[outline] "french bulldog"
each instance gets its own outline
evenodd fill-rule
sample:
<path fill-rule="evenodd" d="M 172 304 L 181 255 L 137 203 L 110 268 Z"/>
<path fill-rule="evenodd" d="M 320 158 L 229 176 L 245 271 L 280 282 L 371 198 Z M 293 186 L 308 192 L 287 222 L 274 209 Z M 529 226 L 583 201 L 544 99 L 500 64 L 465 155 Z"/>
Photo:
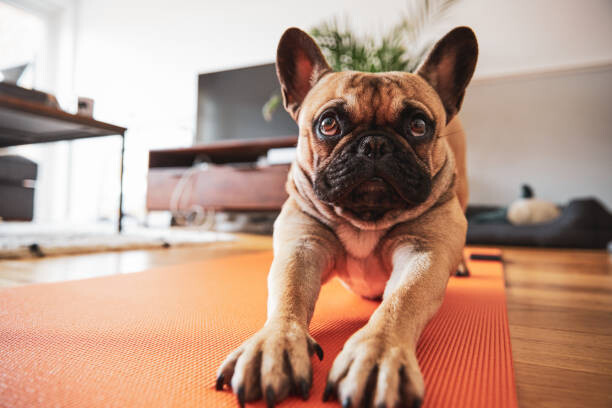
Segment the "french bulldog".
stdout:
<path fill-rule="evenodd" d="M 243 407 L 246 401 L 265 399 L 270 408 L 292 393 L 308 399 L 313 377 L 310 356 L 324 357 L 321 348 L 308 331 L 321 285 L 335 276 L 358 295 L 381 302 L 366 324 L 348 339 L 328 374 L 323 401 L 335 396 L 344 408 L 373 405 L 377 407 L 420 406 L 426 389 L 416 356 L 416 345 L 422 330 L 441 305 L 449 277 L 461 266 L 467 226 L 464 214 L 468 194 L 465 163 L 465 135 L 457 115 L 476 64 L 478 45 L 472 29 L 458 26 L 438 42 L 415 73 L 399 72 L 371 73 L 332 70 L 314 40 L 298 28 L 287 29 L 278 46 L 276 66 L 285 108 L 299 126 L 297 157 L 290 170 L 287 185 L 289 197 L 274 225 L 274 257 L 268 277 L 267 320 L 264 327 L 231 353 L 218 369 L 217 390 L 229 385 Z"/>

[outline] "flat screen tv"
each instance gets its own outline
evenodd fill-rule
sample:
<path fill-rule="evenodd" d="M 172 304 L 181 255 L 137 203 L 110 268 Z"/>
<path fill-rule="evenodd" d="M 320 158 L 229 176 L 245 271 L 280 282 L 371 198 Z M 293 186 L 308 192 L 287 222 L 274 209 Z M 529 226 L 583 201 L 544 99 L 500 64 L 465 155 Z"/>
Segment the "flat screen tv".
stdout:
<path fill-rule="evenodd" d="M 217 72 L 200 74 L 198 80 L 197 132 L 196 139 L 196 144 L 204 144 L 219 141 L 243 139 L 255 139 L 294 136 L 298 134 L 298 127 L 281 105 L 274 113 L 271 121 L 266 121 L 262 114 L 262 108 L 272 95 L 276 94 L 280 95 L 280 86 L 276 75 L 275 64 L 267 64 Z"/>

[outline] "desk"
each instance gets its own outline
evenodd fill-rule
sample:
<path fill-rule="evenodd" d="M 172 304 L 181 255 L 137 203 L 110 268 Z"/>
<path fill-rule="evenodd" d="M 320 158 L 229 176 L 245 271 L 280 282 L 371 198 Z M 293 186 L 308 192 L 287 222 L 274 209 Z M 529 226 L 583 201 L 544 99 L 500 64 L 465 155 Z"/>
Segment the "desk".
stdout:
<path fill-rule="evenodd" d="M 5 147 L 38 143 L 43 143 L 115 135 L 121 136 L 120 196 L 119 197 L 117 229 L 121 233 L 123 213 L 122 207 L 123 195 L 123 177 L 125 138 L 126 128 L 98 121 L 92 118 L 68 113 L 61 110 L 38 103 L 26 101 L 15 97 L 0 95 L 0 147 Z"/>

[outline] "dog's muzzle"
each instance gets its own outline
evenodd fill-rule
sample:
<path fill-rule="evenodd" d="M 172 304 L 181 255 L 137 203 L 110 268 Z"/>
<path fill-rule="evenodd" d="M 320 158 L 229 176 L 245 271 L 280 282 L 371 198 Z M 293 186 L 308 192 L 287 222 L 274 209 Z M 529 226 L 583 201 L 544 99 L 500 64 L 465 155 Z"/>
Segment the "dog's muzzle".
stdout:
<path fill-rule="evenodd" d="M 431 191 L 431 178 L 426 168 L 419 160 L 414 152 L 404 146 L 392 136 L 379 132 L 364 134 L 345 146 L 327 166 L 315 175 L 314 188 L 317 197 L 324 202 L 343 207 L 362 207 L 413 206 L 424 202 Z"/>

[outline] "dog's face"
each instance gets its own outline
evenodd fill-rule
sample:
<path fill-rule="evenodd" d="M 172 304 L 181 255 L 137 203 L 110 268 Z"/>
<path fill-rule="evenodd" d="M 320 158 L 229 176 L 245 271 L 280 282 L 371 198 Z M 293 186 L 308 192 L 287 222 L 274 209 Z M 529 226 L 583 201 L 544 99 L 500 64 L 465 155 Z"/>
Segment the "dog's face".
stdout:
<path fill-rule="evenodd" d="M 422 204 L 430 195 L 433 177 L 443 165 L 446 158 L 446 150 L 439 140 L 442 130 L 459 109 L 465 89 L 474 71 L 477 52 L 477 45 L 473 32 L 465 27 L 455 29 L 438 42 L 417 74 L 401 72 L 377 73 L 345 72 L 332 72 L 316 44 L 308 35 L 297 29 L 287 29 L 280 42 L 277 59 L 277 70 L 282 89 L 285 107 L 297 122 L 300 130 L 297 165 L 308 175 L 317 199 L 342 210 L 348 217 L 364 222 L 376 222 L 392 211 L 409 210 Z"/>

